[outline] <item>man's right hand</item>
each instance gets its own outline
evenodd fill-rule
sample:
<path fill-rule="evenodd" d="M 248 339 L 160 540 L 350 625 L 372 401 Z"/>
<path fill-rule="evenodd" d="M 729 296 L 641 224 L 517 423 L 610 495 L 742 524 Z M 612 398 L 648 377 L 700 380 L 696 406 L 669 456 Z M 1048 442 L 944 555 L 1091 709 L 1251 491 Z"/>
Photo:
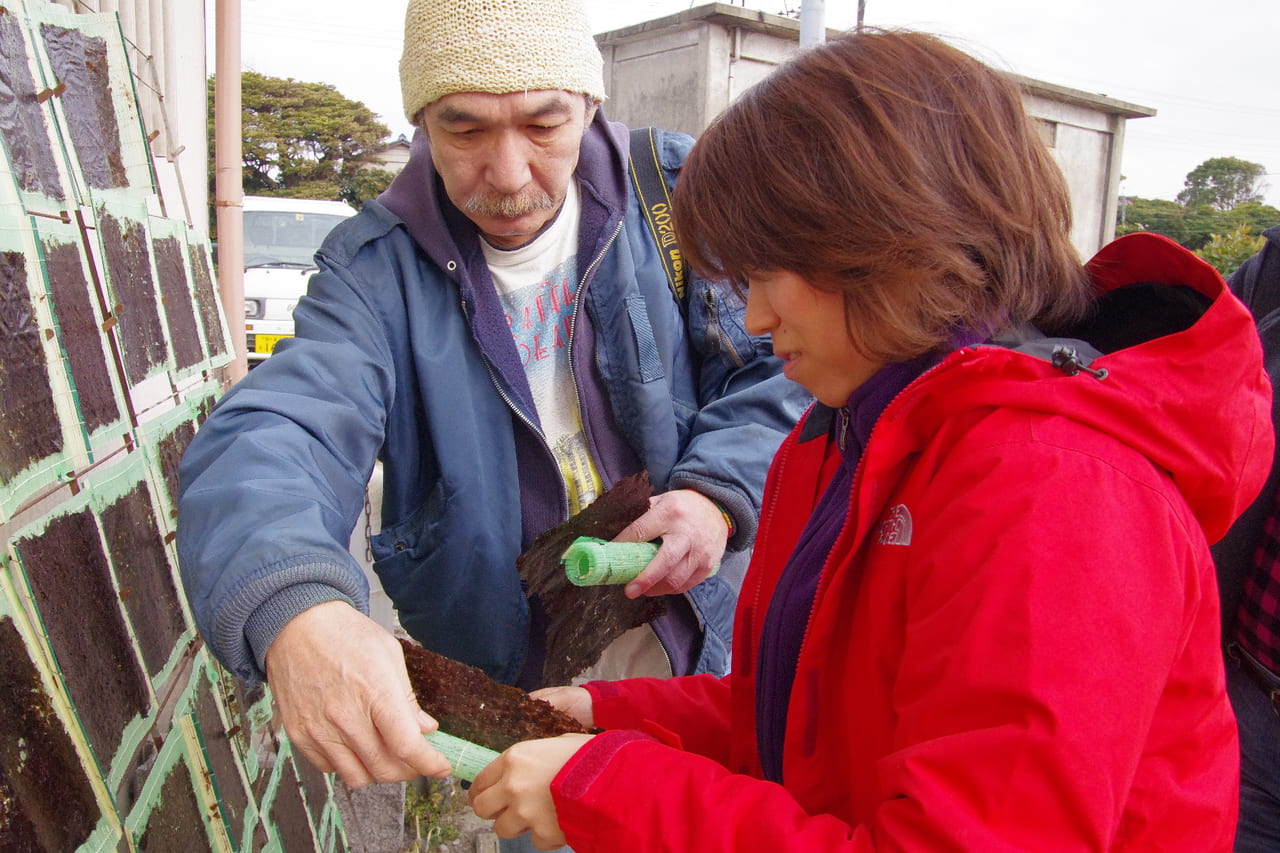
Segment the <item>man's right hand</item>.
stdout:
<path fill-rule="evenodd" d="M 401 647 L 388 631 L 344 602 L 332 601 L 312 607 L 290 620 L 269 647 L 266 657 L 268 683 L 277 702 L 285 729 L 295 748 L 322 772 L 336 772 L 350 788 L 370 783 L 410 780 L 420 775 L 441 777 L 449 775 L 450 763 L 422 737 L 439 726 L 418 705 L 408 678 Z"/>

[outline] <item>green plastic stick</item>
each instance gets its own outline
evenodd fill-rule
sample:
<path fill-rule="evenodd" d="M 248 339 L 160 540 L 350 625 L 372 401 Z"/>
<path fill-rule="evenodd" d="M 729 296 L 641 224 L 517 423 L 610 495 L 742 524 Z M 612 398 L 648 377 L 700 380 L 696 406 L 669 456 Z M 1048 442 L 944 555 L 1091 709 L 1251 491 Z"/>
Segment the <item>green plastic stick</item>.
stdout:
<path fill-rule="evenodd" d="M 568 579 L 576 586 L 589 586 L 628 583 L 640 574 L 657 553 L 658 545 L 650 542 L 614 542 L 588 537 L 578 537 L 562 555 L 561 561 L 565 568 Z"/>
<path fill-rule="evenodd" d="M 424 736 L 429 744 L 447 758 L 452 767 L 452 772 L 455 777 L 472 782 L 482 769 L 499 756 L 498 752 L 437 730 Z"/>
<path fill-rule="evenodd" d="M 617 542 L 588 537 L 578 537 L 560 557 L 568 578 L 576 586 L 615 585 L 626 584 L 637 577 L 654 557 L 659 549 L 659 542 Z M 710 574 L 718 572 L 718 564 Z"/>

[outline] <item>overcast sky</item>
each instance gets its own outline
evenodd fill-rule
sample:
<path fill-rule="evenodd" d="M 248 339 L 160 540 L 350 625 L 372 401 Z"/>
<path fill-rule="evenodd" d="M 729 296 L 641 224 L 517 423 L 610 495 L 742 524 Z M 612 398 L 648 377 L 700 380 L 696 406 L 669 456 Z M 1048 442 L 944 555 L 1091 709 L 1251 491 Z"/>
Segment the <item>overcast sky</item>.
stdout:
<path fill-rule="evenodd" d="M 1173 199 L 1188 172 L 1210 157 L 1233 156 L 1268 167 L 1266 202 L 1280 207 L 1280 0 L 922 0 L 865 0 L 865 23 L 870 26 L 905 26 L 933 32 L 991 64 L 1038 80 L 1100 94 L 1157 110 L 1157 116 L 1128 121 L 1120 192 L 1140 197 Z M 332 84 L 346 97 L 366 103 L 395 134 L 412 132 L 400 112 L 398 65 L 405 0 L 241 0 L 243 68 L 274 76 Z M 595 32 L 604 32 L 703 5 L 685 0 L 587 0 Z M 856 24 L 857 0 L 825 0 L 827 26 L 843 30 Z M 746 0 L 748 7 L 774 13 L 799 10 L 801 0 Z M 211 31 L 214 0 L 206 0 Z"/>

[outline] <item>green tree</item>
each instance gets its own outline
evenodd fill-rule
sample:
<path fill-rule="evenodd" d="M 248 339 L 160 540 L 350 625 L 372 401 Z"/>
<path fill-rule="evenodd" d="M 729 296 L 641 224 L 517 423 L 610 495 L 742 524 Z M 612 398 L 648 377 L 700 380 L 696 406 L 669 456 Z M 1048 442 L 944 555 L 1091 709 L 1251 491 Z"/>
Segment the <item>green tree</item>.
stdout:
<path fill-rule="evenodd" d="M 1247 202 L 1259 202 L 1262 198 L 1260 182 L 1267 169 L 1263 165 L 1246 161 L 1233 157 L 1220 157 L 1207 160 L 1188 173 L 1184 182 L 1185 189 L 1179 193 L 1176 200 L 1187 207 L 1208 206 L 1220 211 L 1225 211 Z"/>
<path fill-rule="evenodd" d="M 1187 238 L 1186 209 L 1178 203 L 1160 199 L 1148 199 L 1137 197 L 1125 197 L 1120 200 L 1120 211 L 1121 221 L 1117 226 L 1117 235 L 1145 231 L 1162 234 L 1182 244 Z"/>
<path fill-rule="evenodd" d="M 1141 231 L 1159 233 L 1194 251 L 1204 249 L 1219 235 L 1228 235 L 1246 227 L 1249 233 L 1259 233 L 1269 227 L 1280 223 L 1280 209 L 1262 203 L 1261 179 L 1265 172 L 1265 166 L 1231 157 L 1220 157 L 1207 160 L 1186 175 L 1185 189 L 1178 194 L 1176 201 L 1130 197 L 1121 197 L 1116 230 L 1118 235 Z"/>
<path fill-rule="evenodd" d="M 1197 250 L 1196 254 L 1210 263 L 1225 277 L 1233 273 L 1250 257 L 1262 248 L 1266 240 L 1261 236 L 1254 236 L 1250 225 L 1242 225 L 1224 234 L 1214 234 L 1203 248 Z"/>
<path fill-rule="evenodd" d="M 1249 201 L 1223 211 L 1210 205 L 1200 205 L 1187 209 L 1185 214 L 1186 236 L 1178 242 L 1194 251 L 1203 248 L 1217 235 L 1224 235 L 1245 227 L 1254 233 L 1258 233 L 1273 225 L 1280 223 L 1280 210 L 1257 201 Z"/>
<path fill-rule="evenodd" d="M 385 148 L 383 141 L 390 132 L 364 104 L 345 98 L 334 86 L 245 72 L 241 75 L 243 187 L 246 194 L 323 199 L 343 199 L 357 207 L 389 185 L 391 173 L 369 167 L 370 157 Z M 212 139 L 214 78 L 209 77 L 209 131 Z"/>

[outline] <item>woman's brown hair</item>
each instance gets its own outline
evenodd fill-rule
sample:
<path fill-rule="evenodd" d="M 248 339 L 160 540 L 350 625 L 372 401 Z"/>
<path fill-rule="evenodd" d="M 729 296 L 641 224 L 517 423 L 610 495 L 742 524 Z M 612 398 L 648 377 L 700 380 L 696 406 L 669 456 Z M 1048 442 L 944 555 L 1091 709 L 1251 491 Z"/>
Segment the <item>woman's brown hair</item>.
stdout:
<path fill-rule="evenodd" d="M 942 346 L 961 329 L 988 332 L 1031 320 L 1050 333 L 1083 316 L 1093 292 L 1070 240 L 1070 204 L 1065 182 L 1024 111 L 1018 89 L 1010 80 L 934 36 L 898 30 L 850 34 L 803 52 L 744 94 L 703 133 L 685 165 L 674 196 L 674 217 L 681 244 L 692 267 L 707 278 L 742 281 L 755 270 L 787 270 L 807 277 L 813 285 L 843 292 L 852 339 L 865 354 L 893 362 Z"/>

